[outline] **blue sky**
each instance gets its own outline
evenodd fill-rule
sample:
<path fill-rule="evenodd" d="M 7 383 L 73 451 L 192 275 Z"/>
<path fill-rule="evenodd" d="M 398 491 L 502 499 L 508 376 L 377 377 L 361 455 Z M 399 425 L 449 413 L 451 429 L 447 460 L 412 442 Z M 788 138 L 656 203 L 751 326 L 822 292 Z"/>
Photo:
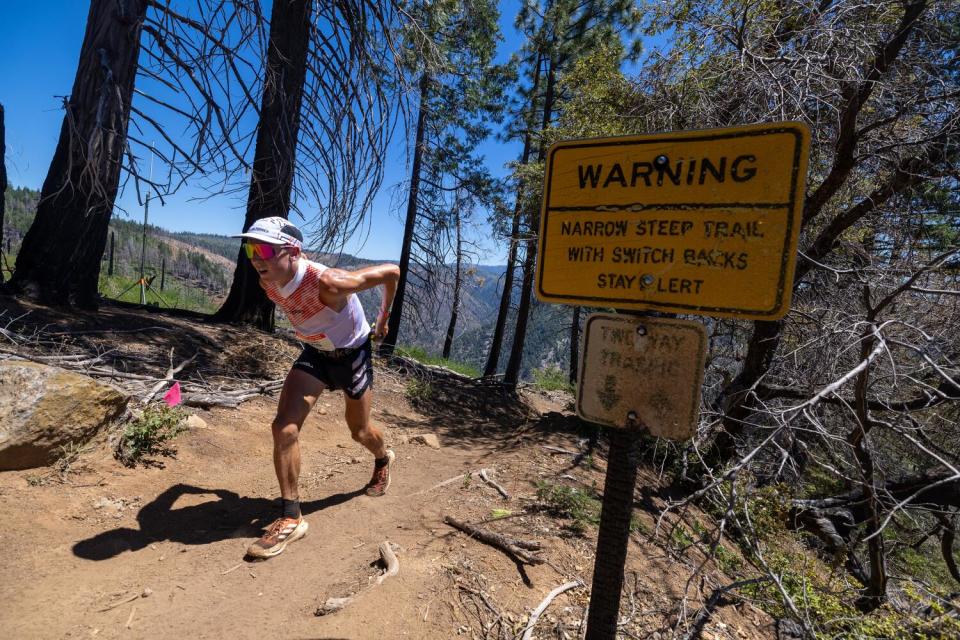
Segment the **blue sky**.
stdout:
<path fill-rule="evenodd" d="M 6 120 L 6 163 L 10 185 L 40 189 L 56 144 L 63 118 L 62 99 L 71 90 L 90 3 L 79 0 L 49 0 L 45 2 L 14 2 L 7 0 L 3 6 L 4 19 L 0 21 L 0 77 L 9 79 L 0 86 L 0 103 L 4 104 Z M 388 154 L 384 184 L 374 203 L 371 232 L 364 238 L 353 238 L 343 250 L 371 259 L 398 259 L 402 234 L 401 213 L 406 199 L 397 196 L 395 187 L 404 180 L 408 171 L 405 133 L 399 130 Z M 232 196 L 218 196 L 199 201 L 194 200 L 201 192 L 196 184 L 188 184 L 162 206 L 155 200 L 151 203 L 150 222 L 171 230 L 226 234 L 239 233 L 243 220 L 245 192 Z M 519 145 L 490 140 L 481 149 L 490 170 L 499 177 L 506 174 L 505 165 L 519 156 Z M 510 0 L 501 4 L 501 27 L 505 37 L 498 52 L 498 61 L 505 61 L 522 43 L 512 25 L 520 2 Z M 134 193 L 120 195 L 117 209 L 126 209 L 130 217 L 140 221 L 142 214 Z M 480 262 L 486 264 L 503 263 L 506 249 L 491 242 Z"/>
<path fill-rule="evenodd" d="M 79 0 L 52 0 L 48 2 L 4 2 L 4 18 L 0 23 L 0 72 L 4 78 L 17 80 L 0 85 L 0 101 L 5 107 L 8 179 L 11 185 L 40 189 L 55 148 L 63 118 L 62 97 L 70 92 L 76 70 L 77 58 L 83 37 L 89 3 Z M 191 200 L 201 193 L 195 185 L 188 185 L 161 206 L 155 199 L 150 206 L 150 222 L 174 231 L 192 231 L 223 234 L 238 233 L 243 222 L 244 204 L 242 196 L 217 196 L 200 202 Z M 374 203 L 371 231 L 366 238 L 354 238 L 344 250 L 369 258 L 397 259 L 399 255 L 402 232 L 401 211 L 396 211 L 395 187 L 404 180 L 408 170 L 404 131 L 398 131 L 389 153 L 384 184 Z M 490 141 L 482 150 L 491 169 L 497 176 L 506 174 L 504 165 L 518 156 L 516 145 Z M 501 46 L 499 57 L 505 60 L 520 45 L 512 26 L 516 10 L 516 2 L 502 3 L 501 24 L 508 38 Z M 117 204 L 127 210 L 133 219 L 141 220 L 142 212 L 133 193 L 124 193 Z M 499 247 L 489 246 L 490 254 L 483 259 L 484 263 L 503 262 Z"/>

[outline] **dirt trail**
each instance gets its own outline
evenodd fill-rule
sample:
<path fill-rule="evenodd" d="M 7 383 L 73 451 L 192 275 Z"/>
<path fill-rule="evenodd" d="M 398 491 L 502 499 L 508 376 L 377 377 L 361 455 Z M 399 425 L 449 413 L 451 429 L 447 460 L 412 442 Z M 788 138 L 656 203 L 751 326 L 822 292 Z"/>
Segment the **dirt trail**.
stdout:
<path fill-rule="evenodd" d="M 325 394 L 306 422 L 302 436 L 301 498 L 310 533 L 269 562 L 245 562 L 244 549 L 276 515 L 277 488 L 272 466 L 269 430 L 276 399 L 263 397 L 236 408 L 197 413 L 208 423 L 176 438 L 177 457 L 160 459 L 164 467 L 123 468 L 100 441 L 78 460 L 63 482 L 50 469 L 0 473 L 0 543 L 8 552 L 0 587 L 0 635 L 4 638 L 351 638 L 518 638 L 531 611 L 554 587 L 579 577 L 587 586 L 558 596 L 539 623 L 534 638 L 577 638 L 588 601 L 597 527 L 571 534 L 568 519 L 541 510 L 536 482 L 575 487 L 603 487 L 603 444 L 574 463 L 573 456 L 544 448 L 587 452 L 588 445 L 562 400 L 533 395 L 524 403 L 500 406 L 490 394 L 433 388 L 430 402 L 416 410 L 408 399 L 410 380 L 379 365 L 374 417 L 397 452 L 398 462 L 390 492 L 380 499 L 360 493 L 372 470 L 372 457 L 348 436 L 339 395 Z M 631 537 L 622 615 L 630 618 L 630 637 L 669 638 L 679 616 L 691 616 L 716 586 L 732 581 L 709 564 L 705 582 L 686 583 L 700 556 L 681 557 L 642 534 Z M 543 541 L 545 564 L 520 568 L 497 550 L 473 540 L 442 523 L 447 514 L 509 536 Z M 705 628 L 702 638 L 752 639 L 770 637 L 769 618 L 747 605 L 721 606 Z M 385 539 L 396 544 L 401 573 L 357 597 L 344 611 L 318 618 L 313 612 L 329 597 L 345 597 L 363 590 L 379 575 L 377 545 Z M 645 470 L 638 485 L 638 518 L 647 533 L 653 531 L 658 480 Z M 459 480 L 434 489 L 439 482 L 482 468 L 496 469 L 496 479 L 513 495 L 509 502 L 483 482 Z M 439 436 L 440 450 L 405 440 L 423 432 Z M 510 517 L 490 522 L 494 508 L 510 511 Z M 151 349 L 163 354 L 167 343 L 160 342 Z"/>

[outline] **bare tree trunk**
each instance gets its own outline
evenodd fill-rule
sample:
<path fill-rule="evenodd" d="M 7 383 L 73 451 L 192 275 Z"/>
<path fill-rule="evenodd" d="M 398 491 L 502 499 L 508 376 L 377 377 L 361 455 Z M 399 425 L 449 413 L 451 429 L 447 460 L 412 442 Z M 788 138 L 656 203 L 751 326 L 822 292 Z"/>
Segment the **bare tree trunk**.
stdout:
<path fill-rule="evenodd" d="M 312 0 L 281 0 L 273 3 L 271 17 L 265 86 L 262 98 L 251 181 L 243 230 L 247 231 L 257 219 L 270 216 L 288 217 L 296 163 L 296 153 L 312 21 Z M 274 306 L 260 286 L 258 274 L 240 250 L 231 289 L 226 300 L 214 316 L 216 320 L 253 325 L 271 331 L 274 326 Z"/>
<path fill-rule="evenodd" d="M 106 243 L 108 226 L 118 189 L 141 41 L 141 32 L 147 6 L 147 0 L 92 0 L 71 96 L 65 101 L 65 114 L 57 146 L 43 185 L 35 219 L 23 241 L 11 284 L 14 290 L 51 304 L 96 308 L 100 263 Z"/>
<path fill-rule="evenodd" d="M 5 193 L 8 185 L 5 164 L 5 114 L 3 105 L 0 103 L 0 256 L 3 256 L 3 234 L 5 215 Z M 3 269 L 6 264 L 0 264 L 0 284 L 4 281 Z"/>
<path fill-rule="evenodd" d="M 925 0 L 918 0 L 906 5 L 897 30 L 888 40 L 877 42 L 866 80 L 845 86 L 841 119 L 843 123 L 835 144 L 837 151 L 829 174 L 805 201 L 802 228 L 820 215 L 826 204 L 849 177 L 858 140 L 856 118 L 872 92 L 897 58 L 927 4 Z M 737 441 L 743 436 L 753 410 L 749 402 L 751 390 L 769 370 L 781 339 L 784 321 L 756 321 L 742 370 L 720 395 L 717 402 L 723 414 L 723 429 L 719 431 L 714 443 L 721 461 L 731 461 L 736 454 Z M 796 267 L 794 285 L 795 290 L 810 269 L 832 251 L 837 240 L 844 231 L 892 197 L 920 183 L 927 167 L 944 160 L 944 152 L 940 145 L 931 145 L 924 153 L 902 159 L 893 174 L 866 197 L 833 217 L 803 251 Z"/>
<path fill-rule="evenodd" d="M 510 237 L 510 244 L 501 299 L 494 331 L 483 377 L 495 376 L 499 362 L 506 322 L 512 299 L 514 276 L 516 266 L 519 241 L 519 235 L 524 185 L 518 183 Z M 542 55 L 538 54 L 533 84 L 531 90 L 531 111 L 533 110 L 540 81 L 540 68 L 542 61 Z M 524 137 L 524 144 L 520 162 L 521 166 L 528 164 L 532 145 L 529 126 Z"/>
<path fill-rule="evenodd" d="M 499 309 L 487 361 L 483 374 L 485 378 L 494 376 L 498 366 L 506 322 L 512 298 L 514 276 L 516 265 L 521 208 L 520 189 L 518 188 L 517 200 L 514 212 L 510 238 L 510 244 Z M 524 165 L 528 158 L 529 140 L 528 135 L 524 149 Z"/>
<path fill-rule="evenodd" d="M 531 302 L 531 298 L 535 252 L 535 245 L 528 241 L 522 269 L 521 295 L 516 323 L 514 339 L 504 376 L 504 383 L 515 388 L 519 380 L 522 363 L 522 354 L 529 316 L 528 312 Z"/>
<path fill-rule="evenodd" d="M 532 289 L 534 262 L 536 250 L 536 242 L 533 236 L 537 227 L 538 216 L 536 211 L 532 210 L 528 212 L 528 227 L 531 237 L 527 242 L 524 266 L 521 298 L 517 314 L 517 321 L 510 356 L 504 378 L 504 382 L 512 387 L 518 383 L 522 362 L 522 358 L 532 294 Z M 541 132 L 545 131 L 551 120 L 554 99 L 555 77 L 555 57 L 551 55 L 549 62 L 544 104 Z M 538 153 L 538 160 L 544 160 L 546 149 L 541 137 L 541 141 Z"/>
<path fill-rule="evenodd" d="M 461 222 L 459 211 L 455 212 L 456 220 L 456 232 L 457 236 L 456 245 L 456 262 L 451 315 L 446 334 L 442 355 L 443 359 L 449 359 L 458 316 L 460 301 L 462 282 L 462 263 L 463 259 L 462 250 L 462 241 Z"/>
<path fill-rule="evenodd" d="M 421 168 L 423 156 L 427 105 L 431 81 L 430 76 L 425 73 L 420 80 L 420 95 L 413 161 L 407 211 L 399 266 L 400 275 L 388 325 L 388 331 L 379 349 L 380 355 L 389 355 L 393 353 L 398 339 L 405 295 L 412 242 L 416 219 Z"/>
<path fill-rule="evenodd" d="M 577 380 L 579 364 L 579 348 L 581 307 L 576 305 L 573 309 L 570 336 L 569 382 L 574 385 Z"/>

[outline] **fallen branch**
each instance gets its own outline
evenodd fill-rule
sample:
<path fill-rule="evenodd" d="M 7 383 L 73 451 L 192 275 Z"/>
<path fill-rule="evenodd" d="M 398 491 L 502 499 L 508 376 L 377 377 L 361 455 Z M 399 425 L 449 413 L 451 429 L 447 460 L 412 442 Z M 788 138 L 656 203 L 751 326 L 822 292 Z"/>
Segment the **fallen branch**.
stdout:
<path fill-rule="evenodd" d="M 125 625 L 126 629 L 130 629 L 132 626 L 132 624 L 136 610 L 136 606 L 134 605 L 131 609 L 130 613 Z"/>
<path fill-rule="evenodd" d="M 475 477 L 482 477 L 480 473 L 491 471 L 490 469 L 483 469 L 461 474 L 443 481 L 433 486 L 415 493 L 412 495 L 419 495 L 442 487 L 464 479 L 468 477 L 474 478 Z"/>
<path fill-rule="evenodd" d="M 378 576 L 375 582 L 366 589 L 360 591 L 351 596 L 338 598 L 329 598 L 319 607 L 315 610 L 314 615 L 319 617 L 338 612 L 347 606 L 355 599 L 365 592 L 370 590 L 381 584 L 387 578 L 396 575 L 399 571 L 399 562 L 393 550 L 389 541 L 380 542 L 379 548 L 380 560 L 383 564 L 385 568 L 384 572 Z"/>
<path fill-rule="evenodd" d="M 541 447 L 546 450 L 555 453 L 577 456 L 582 454 L 579 452 L 573 451 L 561 448 L 548 445 L 542 445 Z"/>
<path fill-rule="evenodd" d="M 450 516 L 444 516 L 444 522 L 455 528 L 467 533 L 471 537 L 497 548 L 504 552 L 515 561 L 521 564 L 538 565 L 544 563 L 543 559 L 528 553 L 524 550 L 541 550 L 540 542 L 517 540 L 461 522 Z"/>
<path fill-rule="evenodd" d="M 187 406 L 205 409 L 216 406 L 235 408 L 245 401 L 257 396 L 279 391 L 283 385 L 283 380 L 274 380 L 251 387 L 232 391 L 196 393 L 184 394 L 182 404 Z"/>
<path fill-rule="evenodd" d="M 479 474 L 480 478 L 485 482 L 490 485 L 498 491 L 505 499 L 509 500 L 510 496 L 508 492 L 488 475 L 488 469 L 480 469 Z"/>
<path fill-rule="evenodd" d="M 173 381 L 173 377 L 182 370 L 196 358 L 199 351 L 176 367 L 172 367 L 173 348 L 171 348 L 170 354 L 171 362 L 171 366 L 167 371 L 163 379 L 155 385 L 147 395 L 140 403 L 146 405 L 154 398 L 167 383 Z"/>
<path fill-rule="evenodd" d="M 577 581 L 571 581 L 560 586 L 551 591 L 543 601 L 533 610 L 520 640 L 530 640 L 535 625 L 540 617 L 552 601 L 559 595 L 569 590 L 583 586 L 581 582 Z"/>
<path fill-rule="evenodd" d="M 119 601 L 99 610 L 99 612 L 104 612 L 109 611 L 124 604 L 131 602 L 135 600 L 141 596 L 139 594 L 135 594 L 125 599 L 120 601 Z"/>

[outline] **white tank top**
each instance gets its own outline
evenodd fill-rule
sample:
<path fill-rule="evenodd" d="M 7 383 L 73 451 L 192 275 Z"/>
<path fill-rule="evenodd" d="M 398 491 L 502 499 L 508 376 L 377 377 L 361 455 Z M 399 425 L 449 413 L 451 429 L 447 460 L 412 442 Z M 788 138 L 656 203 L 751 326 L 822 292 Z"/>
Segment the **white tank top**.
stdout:
<path fill-rule="evenodd" d="M 320 299 L 320 275 L 329 267 L 300 257 L 296 274 L 292 280 L 283 287 L 261 281 L 261 285 L 269 298 L 281 308 L 289 319 L 297 336 L 322 351 L 360 346 L 366 340 L 370 330 L 357 294 L 350 294 L 343 309 L 339 312 L 325 305 Z"/>

